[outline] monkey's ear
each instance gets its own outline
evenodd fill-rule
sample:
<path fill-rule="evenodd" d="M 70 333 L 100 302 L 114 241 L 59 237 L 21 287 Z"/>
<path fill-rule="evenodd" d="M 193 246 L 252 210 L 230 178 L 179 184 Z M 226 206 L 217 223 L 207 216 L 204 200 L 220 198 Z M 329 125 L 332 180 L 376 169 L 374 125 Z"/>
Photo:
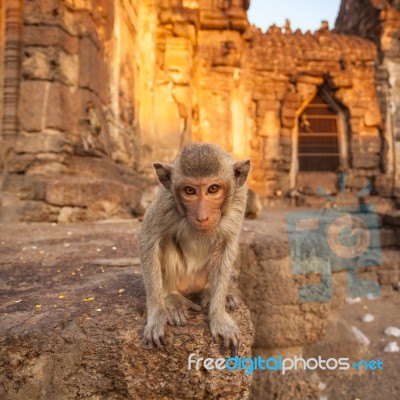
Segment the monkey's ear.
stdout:
<path fill-rule="evenodd" d="M 239 161 L 234 164 L 234 173 L 236 181 L 236 186 L 238 187 L 242 187 L 245 183 L 251 167 L 251 164 L 249 159 L 243 161 Z"/>
<path fill-rule="evenodd" d="M 153 167 L 155 168 L 158 178 L 161 183 L 166 189 L 170 189 L 171 187 L 171 178 L 172 166 L 168 164 L 157 163 L 153 163 Z"/>

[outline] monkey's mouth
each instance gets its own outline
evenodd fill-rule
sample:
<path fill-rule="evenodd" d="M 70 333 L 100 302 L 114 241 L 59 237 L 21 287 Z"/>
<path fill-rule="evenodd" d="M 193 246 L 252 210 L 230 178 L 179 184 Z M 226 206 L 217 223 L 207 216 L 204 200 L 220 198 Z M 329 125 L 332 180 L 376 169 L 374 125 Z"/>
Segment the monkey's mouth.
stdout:
<path fill-rule="evenodd" d="M 196 230 L 206 234 L 214 232 L 215 228 L 215 225 L 213 224 L 208 224 L 195 222 L 191 224 Z"/>

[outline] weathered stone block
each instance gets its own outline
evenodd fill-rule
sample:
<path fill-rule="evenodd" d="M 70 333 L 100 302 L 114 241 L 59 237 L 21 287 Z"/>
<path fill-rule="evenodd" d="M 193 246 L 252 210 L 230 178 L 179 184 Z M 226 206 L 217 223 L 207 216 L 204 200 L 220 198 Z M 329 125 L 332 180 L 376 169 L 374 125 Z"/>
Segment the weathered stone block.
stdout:
<path fill-rule="evenodd" d="M 278 112 L 280 104 L 280 103 L 274 100 L 270 100 L 264 99 L 256 102 L 257 105 L 256 110 L 256 115 L 259 117 L 264 117 L 265 113 L 275 111 L 273 112 Z"/>
<path fill-rule="evenodd" d="M 67 177 L 50 182 L 47 188 L 46 195 L 46 201 L 51 204 L 62 206 L 81 207 L 88 207 L 100 200 L 109 202 L 117 207 L 125 206 L 135 208 L 140 201 L 140 195 L 135 187 L 104 179 L 92 179 L 68 177 Z"/>
<path fill-rule="evenodd" d="M 36 0 L 27 2 L 24 6 L 24 22 L 26 22 L 30 25 L 37 25 L 45 23 L 49 25 L 54 25 L 62 19 L 62 13 L 64 8 L 64 4 L 56 0 Z"/>
<path fill-rule="evenodd" d="M 285 119 L 291 119 L 295 120 L 296 114 L 296 110 L 292 108 L 284 107 L 283 107 L 281 111 L 282 113 L 282 117 Z"/>
<path fill-rule="evenodd" d="M 380 110 L 378 105 L 376 103 L 376 105 L 368 109 L 368 110 L 365 114 L 364 119 L 364 123 L 366 127 L 378 126 L 382 123 L 382 118 Z"/>
<path fill-rule="evenodd" d="M 286 128 L 293 128 L 295 124 L 295 118 L 282 118 L 282 125 Z"/>
<path fill-rule="evenodd" d="M 172 80 L 176 84 L 189 84 L 191 80 L 192 68 L 192 56 L 193 50 L 190 41 L 187 39 L 179 37 L 171 37 L 166 39 L 166 45 L 164 59 L 165 68 L 168 70 Z"/>
<path fill-rule="evenodd" d="M 392 211 L 385 214 L 383 218 L 383 223 L 386 224 L 398 227 L 400 227 L 400 210 L 394 210 L 396 211 Z"/>
<path fill-rule="evenodd" d="M 94 179 L 103 178 L 101 179 L 113 180 L 128 183 L 135 184 L 135 186 L 139 186 L 140 182 L 128 168 L 124 168 L 107 158 L 86 157 L 71 156 L 67 162 L 69 173 L 71 175 L 79 176 Z"/>
<path fill-rule="evenodd" d="M 333 79 L 332 79 L 335 86 L 339 88 L 351 88 L 353 84 L 352 81 L 351 74 L 347 72 L 341 72 L 343 73 L 334 74 Z"/>
<path fill-rule="evenodd" d="M 363 168 L 368 169 L 375 168 L 379 167 L 380 159 L 379 155 L 375 154 L 365 153 L 355 153 L 354 151 L 352 161 L 354 169 L 355 168 Z"/>
<path fill-rule="evenodd" d="M 49 85 L 47 108 L 46 106 L 45 127 L 61 131 L 66 131 L 71 129 L 71 126 L 74 126 L 76 122 L 76 114 L 73 113 L 72 105 L 76 105 L 74 96 L 66 85 L 54 82 Z"/>
<path fill-rule="evenodd" d="M 293 129 L 289 129 L 289 128 L 282 127 L 280 131 L 281 136 L 288 137 L 291 139 L 292 139 L 293 135 Z"/>
<path fill-rule="evenodd" d="M 282 155 L 284 156 L 284 160 L 285 158 L 286 157 L 290 157 L 291 160 L 292 154 L 292 145 L 290 144 L 286 145 L 282 145 L 281 148 Z"/>
<path fill-rule="evenodd" d="M 14 155 L 9 157 L 7 161 L 7 172 L 10 173 L 21 173 L 25 172 L 28 168 L 29 166 L 33 164 L 35 159 L 35 155 L 31 154 L 16 154 Z"/>
<path fill-rule="evenodd" d="M 392 197 L 393 195 L 394 186 L 393 177 L 389 175 L 383 174 L 381 174 L 376 177 L 374 184 L 375 189 L 380 196 L 388 197 Z"/>
<path fill-rule="evenodd" d="M 283 146 L 292 146 L 292 137 L 290 136 L 284 136 L 280 135 L 279 140 L 280 140 L 280 144 Z"/>
<path fill-rule="evenodd" d="M 393 247 L 397 245 L 397 239 L 396 234 L 394 229 L 389 229 L 384 228 L 380 229 L 380 239 L 381 247 Z"/>
<path fill-rule="evenodd" d="M 168 3 L 160 6 L 164 8 L 159 15 L 159 19 L 162 24 L 175 23 L 186 23 L 189 21 L 196 21 L 197 14 L 196 9 L 185 8 L 181 8 L 178 10 L 170 8 L 171 3 Z"/>
<path fill-rule="evenodd" d="M 23 40 L 25 46 L 61 46 L 64 51 L 70 54 L 76 54 L 78 50 L 78 38 L 68 34 L 58 26 L 25 25 L 24 28 Z"/>
<path fill-rule="evenodd" d="M 197 45 L 196 44 L 196 29 L 194 25 L 185 23 L 174 23 L 173 26 L 173 33 L 177 36 L 181 37 L 188 38 L 193 46 Z"/>
<path fill-rule="evenodd" d="M 20 214 L 20 220 L 27 222 L 39 222 L 43 221 L 56 222 L 58 218 L 58 214 L 60 209 L 59 207 L 53 206 L 41 201 L 25 201 L 22 206 Z"/>
<path fill-rule="evenodd" d="M 208 30 L 229 30 L 229 21 L 226 17 L 222 12 L 214 11 L 216 12 L 210 12 L 209 10 L 200 12 L 200 25 L 201 29 Z"/>
<path fill-rule="evenodd" d="M 61 133 L 42 133 L 37 135 L 29 136 L 21 136 L 17 138 L 15 149 L 17 153 L 40 153 L 38 152 L 59 153 L 64 150 L 65 136 Z"/>
<path fill-rule="evenodd" d="M 396 250 L 389 249 L 385 249 L 382 253 L 382 259 L 383 257 L 382 263 L 379 269 L 387 271 L 385 270 L 399 271 L 400 269 L 400 255 L 398 251 Z"/>
<path fill-rule="evenodd" d="M 44 200 L 45 196 L 47 181 L 43 177 L 39 176 L 28 176 L 21 174 L 9 174 L 4 177 L 3 184 L 1 188 L 3 192 L 7 192 L 12 193 L 20 199 L 23 200 Z"/>
<path fill-rule="evenodd" d="M 325 79 L 321 76 L 314 76 L 310 75 L 303 73 L 305 74 L 300 74 L 297 78 L 297 82 L 305 83 L 313 86 L 316 87 L 321 86 L 324 80 Z"/>
<path fill-rule="evenodd" d="M 364 149 L 369 153 L 379 153 L 381 150 L 381 141 L 378 135 L 378 132 L 376 132 L 376 135 L 372 135 L 368 134 L 369 135 L 363 135 L 364 131 L 361 137 L 361 142 L 363 146 Z"/>
<path fill-rule="evenodd" d="M 264 117 L 262 121 L 261 127 L 258 129 L 257 133 L 259 136 L 266 137 L 276 137 L 276 139 L 279 135 L 279 116 L 277 111 L 273 110 L 270 110 L 265 112 Z"/>
<path fill-rule="evenodd" d="M 68 172 L 67 166 L 61 162 L 55 161 L 47 161 L 41 162 L 36 164 L 29 167 L 26 172 L 27 176 L 32 175 L 39 175 L 51 177 L 58 176 Z"/>
<path fill-rule="evenodd" d="M 242 235 L 241 244 L 241 266 L 239 274 L 239 287 L 251 311 L 256 333 L 254 345 L 258 347 L 269 348 L 297 346 L 316 341 L 325 333 L 326 319 L 331 307 L 330 303 L 299 303 L 298 296 L 299 283 L 296 279 L 303 276 L 295 276 L 292 271 L 286 232 L 281 225 L 280 230 L 275 227 L 273 235 L 266 233 L 250 236 Z M 251 247 L 244 247 L 250 237 L 252 242 Z M 252 222 L 245 222 L 245 228 L 251 226 Z"/>
<path fill-rule="evenodd" d="M 353 133 L 357 133 L 360 132 L 361 128 L 361 119 L 359 118 L 352 117 L 351 119 L 350 117 L 350 122 L 351 130 Z"/>
<path fill-rule="evenodd" d="M 400 273 L 398 270 L 392 271 L 384 270 L 380 270 L 382 271 L 378 271 L 378 279 L 380 284 L 383 285 L 397 285 L 397 284 L 400 280 Z"/>
<path fill-rule="evenodd" d="M 61 207 L 60 210 L 57 221 L 59 223 L 70 223 L 81 222 L 87 220 L 86 210 L 84 208 L 78 207 Z"/>
<path fill-rule="evenodd" d="M 99 55 L 98 50 L 93 42 L 87 37 L 83 37 L 79 42 L 79 86 L 90 89 L 96 92 L 97 90 L 97 85 L 101 84 L 101 82 L 98 82 L 99 76 L 99 68 L 102 61 Z"/>
<path fill-rule="evenodd" d="M 22 81 L 20 85 L 20 97 L 18 113 L 21 129 L 26 132 L 38 132 L 43 128 L 42 125 L 43 111 L 45 98 L 45 94 L 49 86 L 49 82 L 35 81 Z"/>
<path fill-rule="evenodd" d="M 69 85 L 76 86 L 78 85 L 79 69 L 79 60 L 78 55 L 71 55 L 62 51 L 59 54 L 59 66 L 60 74 L 62 81 Z"/>
<path fill-rule="evenodd" d="M 22 63 L 22 73 L 24 77 L 31 79 L 35 79 L 50 80 L 52 76 L 52 69 L 50 65 L 51 58 L 46 49 L 40 48 L 29 48 L 29 50 L 26 50 L 24 54 L 25 55 L 24 59 Z"/>

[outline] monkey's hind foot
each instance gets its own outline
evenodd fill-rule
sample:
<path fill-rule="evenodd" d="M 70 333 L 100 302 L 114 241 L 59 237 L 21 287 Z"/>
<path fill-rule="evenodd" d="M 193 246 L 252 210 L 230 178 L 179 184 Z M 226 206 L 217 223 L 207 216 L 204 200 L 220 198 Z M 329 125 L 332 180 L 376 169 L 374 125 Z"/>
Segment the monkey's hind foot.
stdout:
<path fill-rule="evenodd" d="M 201 306 L 194 303 L 182 295 L 178 293 L 171 293 L 165 297 L 165 303 L 168 311 L 168 315 L 167 320 L 170 325 L 174 325 L 183 326 L 187 324 L 188 314 L 188 310 L 191 309 L 195 311 L 201 311 Z"/>
<path fill-rule="evenodd" d="M 234 294 L 229 294 L 226 296 L 226 300 L 225 305 L 228 310 L 233 311 L 237 308 L 239 304 L 239 300 L 237 296 Z M 211 296 L 210 289 L 207 288 L 202 291 L 201 295 L 201 299 L 200 303 L 202 308 L 204 309 L 208 307 L 210 303 Z"/>
<path fill-rule="evenodd" d="M 238 297 L 236 295 L 232 294 L 228 294 L 226 297 L 226 308 L 227 308 L 231 311 L 233 311 L 238 307 L 239 303 Z"/>
<path fill-rule="evenodd" d="M 143 337 L 143 342 L 151 349 L 157 348 L 158 349 L 162 349 L 167 343 L 165 329 L 166 321 L 167 323 L 168 314 L 167 310 L 161 310 L 148 316 L 146 325 L 144 330 Z"/>
<path fill-rule="evenodd" d="M 239 328 L 230 316 L 226 313 L 221 316 L 217 317 L 210 317 L 210 328 L 211 332 L 214 342 L 218 343 L 222 338 L 222 353 L 225 353 L 229 348 L 233 356 L 238 354 L 240 344 L 239 337 Z"/>

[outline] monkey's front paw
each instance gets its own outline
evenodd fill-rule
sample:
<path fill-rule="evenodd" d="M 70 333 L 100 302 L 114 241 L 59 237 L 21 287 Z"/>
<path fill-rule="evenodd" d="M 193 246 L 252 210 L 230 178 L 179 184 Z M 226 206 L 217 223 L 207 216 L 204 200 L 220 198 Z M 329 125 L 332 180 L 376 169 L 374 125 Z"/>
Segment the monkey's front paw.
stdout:
<path fill-rule="evenodd" d="M 221 316 L 217 317 L 210 317 L 210 328 L 212 336 L 215 342 L 219 342 L 220 338 L 222 339 L 222 352 L 224 352 L 228 349 L 232 349 L 231 350 L 232 355 L 237 355 L 240 343 L 239 338 L 239 329 L 233 319 L 226 313 Z"/>
<path fill-rule="evenodd" d="M 144 343 L 151 349 L 157 348 L 160 349 L 164 347 L 167 343 L 166 338 L 165 327 L 168 316 L 168 311 L 164 310 L 151 315 L 149 315 L 147 321 L 145 329 L 144 328 L 143 339 Z"/>
<path fill-rule="evenodd" d="M 187 324 L 188 310 L 191 309 L 197 311 L 201 311 L 201 307 L 178 293 L 172 293 L 165 297 L 165 302 L 168 312 L 168 324 L 173 325 L 183 326 Z"/>

